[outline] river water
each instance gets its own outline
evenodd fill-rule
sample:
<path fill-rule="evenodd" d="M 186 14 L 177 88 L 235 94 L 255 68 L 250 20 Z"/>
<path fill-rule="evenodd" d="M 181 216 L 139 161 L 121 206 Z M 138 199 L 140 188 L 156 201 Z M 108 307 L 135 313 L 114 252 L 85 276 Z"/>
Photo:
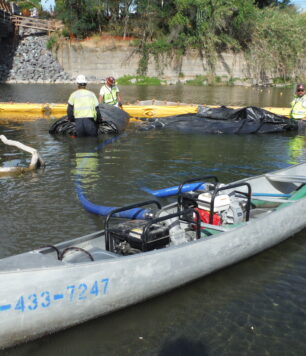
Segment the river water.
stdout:
<path fill-rule="evenodd" d="M 227 182 L 285 167 L 306 160 L 305 138 L 294 133 L 263 135 L 202 135 L 160 131 L 138 131 L 134 123 L 121 138 L 100 150 L 96 149 L 102 141 L 97 139 L 54 138 L 47 133 L 53 119 L 39 119 L 29 122 L 0 120 L 0 133 L 38 149 L 46 162 L 45 169 L 19 176 L 0 179 L 1 204 L 0 209 L 0 258 L 86 234 L 103 228 L 103 218 L 87 213 L 80 204 L 75 192 L 75 178 L 80 173 L 86 197 L 98 205 L 119 206 L 152 198 L 142 188 L 147 187 L 155 189 L 176 185 L 187 178 L 213 174 L 218 175 L 220 181 Z M 306 352 L 306 243 L 304 230 L 285 242 L 254 257 L 154 299 L 52 335 L 0 352 L 0 356 L 47 355 L 123 355 L 208 355 L 212 356 L 263 355 L 305 356 Z M 195 87 L 179 86 L 157 87 L 129 87 L 121 87 L 124 102 L 156 98 L 155 99 L 207 104 L 274 106 L 287 106 L 293 93 L 291 89 L 264 89 L 233 87 Z M 2 85 L 0 87 L 0 101 L 39 102 L 66 102 L 74 85 Z M 20 153 L 0 144 L 0 164 L 20 158 Z M 80 168 L 80 159 L 91 152 L 91 164 Z M 98 85 L 90 87 L 97 93 Z"/>

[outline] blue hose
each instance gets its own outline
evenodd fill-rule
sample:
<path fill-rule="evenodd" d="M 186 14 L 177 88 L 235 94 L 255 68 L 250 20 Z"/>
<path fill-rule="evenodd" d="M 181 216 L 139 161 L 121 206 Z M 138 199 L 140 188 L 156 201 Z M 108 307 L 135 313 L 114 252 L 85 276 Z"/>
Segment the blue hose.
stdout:
<path fill-rule="evenodd" d="M 286 197 L 291 197 L 291 194 L 281 194 L 265 193 L 252 193 L 252 196 L 257 197 L 255 196 L 259 196 L 260 198 L 260 196 L 273 197 L 279 197 L 283 198 Z"/>
<path fill-rule="evenodd" d="M 178 194 L 178 190 L 179 186 L 172 186 L 174 187 L 170 187 L 157 190 L 152 190 L 148 188 L 144 187 L 140 188 L 144 191 L 148 193 L 157 197 L 167 197 L 169 196 Z M 194 191 L 203 189 L 204 191 L 205 187 L 205 183 L 199 182 L 201 183 L 193 183 L 184 185 L 182 189 L 182 192 Z M 256 196 L 277 197 L 289 197 L 292 195 L 288 194 L 283 194 L 263 193 L 253 193 L 252 196 Z"/>
<path fill-rule="evenodd" d="M 76 188 L 76 192 L 80 202 L 85 209 L 86 210 L 91 213 L 104 216 L 107 216 L 109 213 L 118 208 L 118 207 L 105 206 L 101 205 L 97 205 L 87 200 L 83 192 L 80 179 L 80 174 L 75 181 Z M 151 210 L 140 208 L 135 208 L 115 214 L 113 215 L 116 217 L 131 219 L 146 219 L 146 215 Z M 120 136 L 116 136 L 111 138 L 104 141 L 95 148 L 95 152 L 102 148 L 118 140 L 122 135 Z M 84 163 L 85 163 L 86 158 L 85 156 Z"/>
<path fill-rule="evenodd" d="M 144 191 L 148 193 L 157 197 L 165 197 L 172 196 L 178 194 L 178 192 L 179 186 L 172 186 L 174 187 L 170 187 L 157 190 L 152 190 L 146 187 L 140 188 Z M 180 192 L 197 191 L 195 190 L 205 189 L 205 183 L 201 182 L 196 182 L 198 183 L 193 183 L 185 184 Z"/>
<path fill-rule="evenodd" d="M 77 194 L 81 204 L 88 212 L 93 213 L 97 215 L 107 216 L 109 213 L 118 208 L 118 207 L 105 206 L 101 205 L 97 205 L 87 200 L 82 191 L 81 186 L 77 187 Z M 115 217 L 131 219 L 146 219 L 146 216 L 149 211 L 148 209 L 136 208 L 128 210 L 112 215 Z"/>

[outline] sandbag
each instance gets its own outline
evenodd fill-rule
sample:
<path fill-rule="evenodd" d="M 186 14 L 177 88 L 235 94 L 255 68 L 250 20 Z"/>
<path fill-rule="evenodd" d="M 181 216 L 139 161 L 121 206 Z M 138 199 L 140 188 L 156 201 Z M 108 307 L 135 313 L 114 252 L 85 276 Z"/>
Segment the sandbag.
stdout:
<path fill-rule="evenodd" d="M 99 108 L 103 121 L 108 123 L 111 126 L 116 128 L 118 134 L 122 133 L 126 128 L 129 122 L 129 114 L 123 110 L 115 106 L 110 105 L 106 104 L 99 104 Z"/>
<path fill-rule="evenodd" d="M 69 121 L 67 116 L 65 116 L 55 121 L 51 126 L 49 130 L 50 135 L 51 134 L 55 134 L 72 136 L 76 136 L 76 132 L 75 123 Z"/>
<path fill-rule="evenodd" d="M 129 114 L 117 107 L 105 104 L 100 104 L 99 109 L 103 120 L 98 123 L 98 134 L 110 134 L 114 135 L 121 134 L 126 128 L 128 124 L 129 120 Z M 62 135 L 77 136 L 76 128 L 75 122 L 69 122 L 67 115 L 55 121 L 50 128 L 49 133 L 53 135 L 56 134 Z"/>

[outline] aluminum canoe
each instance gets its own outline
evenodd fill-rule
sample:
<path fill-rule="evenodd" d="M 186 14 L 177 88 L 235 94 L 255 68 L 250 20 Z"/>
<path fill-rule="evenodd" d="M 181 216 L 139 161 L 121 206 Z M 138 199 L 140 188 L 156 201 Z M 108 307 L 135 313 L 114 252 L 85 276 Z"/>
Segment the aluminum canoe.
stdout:
<path fill-rule="evenodd" d="M 202 225 L 201 238 L 181 243 L 167 245 L 163 248 L 124 256 L 105 249 L 105 231 L 100 231 L 69 241 L 6 258 L 0 259 L 0 348 L 4 348 L 49 334 L 142 301 L 183 285 L 189 282 L 247 258 L 275 245 L 288 238 L 306 227 L 306 163 L 255 177 L 241 180 L 234 184 L 250 184 L 252 191 L 252 207 L 249 221 L 232 226 L 215 227 L 209 224 Z M 164 213 L 175 210 L 176 202 L 162 209 Z M 260 202 L 268 203 L 268 207 L 263 207 Z M 205 235 L 205 229 L 213 233 Z"/>

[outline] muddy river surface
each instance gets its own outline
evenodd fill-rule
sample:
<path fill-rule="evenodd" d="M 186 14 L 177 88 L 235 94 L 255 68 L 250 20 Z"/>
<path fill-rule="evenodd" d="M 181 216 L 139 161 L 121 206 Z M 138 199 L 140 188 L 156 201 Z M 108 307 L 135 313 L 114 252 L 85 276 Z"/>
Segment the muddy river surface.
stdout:
<path fill-rule="evenodd" d="M 89 164 L 81 168 L 82 183 L 86 197 L 98 205 L 120 206 L 152 198 L 142 189 L 146 187 L 156 189 L 176 185 L 189 178 L 211 174 L 217 175 L 220 181 L 226 182 L 263 173 L 306 160 L 306 138 L 295 133 L 260 135 L 198 135 L 158 130 L 141 132 L 132 123 L 125 134 L 112 144 L 96 150 L 102 139 L 88 139 L 54 138 L 47 133 L 53 119 L 38 118 L 34 121 L 21 122 L 2 119 L 0 123 L 0 133 L 38 149 L 46 163 L 46 168 L 20 176 L 0 178 L 0 258 L 93 232 L 104 227 L 104 219 L 86 212 L 79 202 L 75 190 L 75 181 L 80 172 L 79 159 L 85 154 L 95 152 Z M 0 352 L 1 356 L 79 355 L 83 356 L 168 355 L 235 356 L 239 355 L 306 356 L 306 229 L 285 242 L 254 257 L 151 300 L 40 339 Z M 271 106 L 287 107 L 293 93 L 292 89 L 268 89 L 225 87 L 195 87 L 179 86 L 157 87 L 129 87 L 120 88 L 125 102 L 152 99 L 208 104 Z M 17 85 L 0 84 L 0 101 L 59 103 L 66 102 L 75 85 Z M 0 143 L 0 164 L 20 159 L 20 153 Z M 98 93 L 99 85 L 91 85 L 91 89 Z"/>

